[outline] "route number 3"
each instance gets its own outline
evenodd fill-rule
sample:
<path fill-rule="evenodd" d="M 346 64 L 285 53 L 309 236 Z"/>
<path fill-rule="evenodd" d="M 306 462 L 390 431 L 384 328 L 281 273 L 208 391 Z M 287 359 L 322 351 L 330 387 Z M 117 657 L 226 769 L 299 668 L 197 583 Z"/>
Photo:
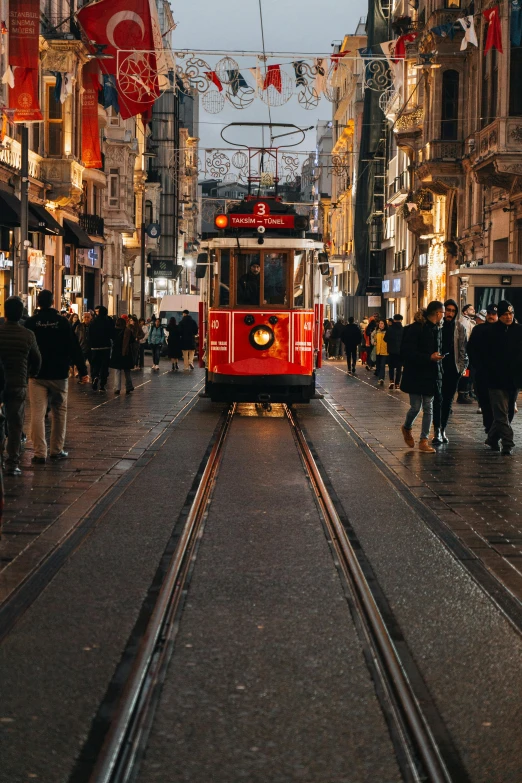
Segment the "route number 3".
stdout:
<path fill-rule="evenodd" d="M 266 203 L 262 202 L 260 202 L 255 205 L 254 210 L 254 214 L 257 216 L 262 216 L 269 215 L 270 213 L 269 207 Z"/>

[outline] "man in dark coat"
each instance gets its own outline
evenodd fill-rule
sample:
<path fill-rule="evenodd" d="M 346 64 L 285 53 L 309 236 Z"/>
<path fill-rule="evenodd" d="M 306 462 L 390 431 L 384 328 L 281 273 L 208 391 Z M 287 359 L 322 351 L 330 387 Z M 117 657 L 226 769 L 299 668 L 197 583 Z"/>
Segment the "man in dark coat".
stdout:
<path fill-rule="evenodd" d="M 350 316 L 348 319 L 348 324 L 343 327 L 341 334 L 341 340 L 344 345 L 347 358 L 348 373 L 356 373 L 357 349 L 362 341 L 362 333 L 360 328 L 354 321 L 354 317 Z"/>
<path fill-rule="evenodd" d="M 467 346 L 467 335 L 466 330 L 462 322 L 458 317 L 459 308 L 454 299 L 448 299 L 444 304 L 445 310 L 444 319 L 442 325 L 442 352 L 444 356 L 442 363 L 442 380 L 440 396 L 436 396 L 434 402 L 434 436 L 431 443 L 436 446 L 449 442 L 446 431 L 452 405 L 459 382 L 468 365 Z"/>
<path fill-rule="evenodd" d="M 189 310 L 183 310 L 183 316 L 178 326 L 180 338 L 180 346 L 182 350 L 184 362 L 184 371 L 194 370 L 194 365 L 195 337 L 198 333 L 198 325 L 190 315 Z"/>
<path fill-rule="evenodd" d="M 403 333 L 404 329 L 402 325 L 403 317 L 401 314 L 394 314 L 392 324 L 386 331 L 384 338 L 388 348 L 388 360 L 390 381 L 389 390 L 399 389 L 402 372 L 401 349 Z"/>
<path fill-rule="evenodd" d="M 34 448 L 33 463 L 45 463 L 47 455 L 47 443 L 45 433 L 45 418 L 48 405 L 50 405 L 51 421 L 50 451 L 51 459 L 66 459 L 68 454 L 63 448 L 65 440 L 67 411 L 68 379 L 70 364 L 76 365 L 80 376 L 84 383 L 88 381 L 87 370 L 78 340 L 68 320 L 52 308 L 53 300 L 52 292 L 44 289 L 38 295 L 39 311 L 26 321 L 25 327 L 34 332 L 42 360 L 42 365 L 35 377 L 29 379 L 29 396 L 31 408 L 31 437 Z"/>
<path fill-rule="evenodd" d="M 14 295 L 5 301 L 5 321 L 0 327 L 0 356 L 5 372 L 4 407 L 8 435 L 7 446 L 6 475 L 21 476 L 21 471 L 19 466 L 21 453 L 25 406 L 27 393 L 28 376 L 37 374 L 41 365 L 41 357 L 34 333 L 20 324 L 24 308 L 22 300 Z"/>
<path fill-rule="evenodd" d="M 435 453 L 428 441 L 432 424 L 434 396 L 440 394 L 442 375 L 442 335 L 440 325 L 444 316 L 444 306 L 442 302 L 432 300 L 425 311 L 420 311 L 416 314 L 414 323 L 404 328 L 401 353 L 404 368 L 401 385 L 401 390 L 409 394 L 410 404 L 402 430 L 404 440 L 411 449 L 414 445 L 412 426 L 422 407 L 423 413 L 419 450 L 428 453 Z"/>
<path fill-rule="evenodd" d="M 519 390 L 522 386 L 522 324 L 516 323 L 514 309 L 509 301 L 501 300 L 498 304 L 498 322 L 481 328 L 487 329 L 483 343 L 484 367 L 493 417 L 493 422 L 487 434 L 486 445 L 495 451 L 499 451 L 499 441 L 502 441 L 502 454 L 511 455 L 514 447 L 514 441 L 511 420 Z"/>
<path fill-rule="evenodd" d="M 99 306 L 95 308 L 96 316 L 89 326 L 90 359 L 92 378 L 92 387 L 95 392 L 99 387 L 99 391 L 104 392 L 106 388 L 109 372 L 109 364 L 112 342 L 115 336 L 115 325 L 113 319 L 108 316 L 108 309 L 104 306 Z"/>
<path fill-rule="evenodd" d="M 484 342 L 487 336 L 487 327 L 492 324 L 498 322 L 498 314 L 497 305 L 493 303 L 487 306 L 486 311 L 486 323 L 475 325 L 468 342 L 467 349 L 469 357 L 475 369 L 475 379 L 474 379 L 476 394 L 479 402 L 479 413 L 481 411 L 484 428 L 487 435 L 493 422 L 493 414 L 489 397 L 489 393 L 485 363 L 485 351 Z M 510 412 L 509 420 L 512 420 L 514 413 L 514 403 L 513 408 Z"/>

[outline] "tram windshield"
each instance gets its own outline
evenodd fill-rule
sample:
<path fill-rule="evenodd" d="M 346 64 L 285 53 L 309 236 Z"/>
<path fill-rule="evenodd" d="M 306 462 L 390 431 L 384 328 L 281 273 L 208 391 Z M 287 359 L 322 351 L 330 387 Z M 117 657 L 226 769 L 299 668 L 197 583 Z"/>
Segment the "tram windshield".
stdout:
<path fill-rule="evenodd" d="M 284 307 L 299 307 L 309 306 L 310 296 L 309 292 L 311 276 L 306 272 L 307 253 L 302 251 L 297 252 L 277 250 L 273 252 L 268 250 L 252 251 L 221 249 L 219 253 L 219 270 L 215 291 L 217 306 Z"/>
<path fill-rule="evenodd" d="M 287 253 L 264 253 L 264 304 L 275 305 L 287 305 L 287 300 L 286 290 L 287 282 Z"/>
<path fill-rule="evenodd" d="M 260 283 L 261 261 L 259 253 L 241 253 L 237 258 L 236 278 L 237 282 L 236 289 L 236 303 L 239 305 L 248 305 L 259 306 L 260 302 Z"/>

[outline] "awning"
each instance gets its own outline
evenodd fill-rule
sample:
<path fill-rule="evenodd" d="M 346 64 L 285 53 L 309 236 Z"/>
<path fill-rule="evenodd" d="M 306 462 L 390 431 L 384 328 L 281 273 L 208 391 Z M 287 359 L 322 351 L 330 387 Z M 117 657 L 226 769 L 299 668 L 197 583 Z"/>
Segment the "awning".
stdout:
<path fill-rule="evenodd" d="M 63 236 L 64 232 L 63 228 L 55 219 L 50 212 L 49 212 L 41 205 L 29 202 L 29 210 L 36 219 L 38 223 L 39 231 L 46 234 L 58 236 Z"/>
<path fill-rule="evenodd" d="M 67 219 L 64 219 L 65 236 L 64 241 L 67 243 L 73 244 L 78 247 L 91 249 L 95 247 L 95 243 L 90 238 L 86 232 L 79 226 L 79 224 Z"/>
<path fill-rule="evenodd" d="M 12 193 L 0 188 L 0 225 L 9 228 L 20 227 L 21 203 L 19 199 Z M 38 231 L 38 222 L 34 216 L 29 211 L 29 230 L 34 231 Z"/>

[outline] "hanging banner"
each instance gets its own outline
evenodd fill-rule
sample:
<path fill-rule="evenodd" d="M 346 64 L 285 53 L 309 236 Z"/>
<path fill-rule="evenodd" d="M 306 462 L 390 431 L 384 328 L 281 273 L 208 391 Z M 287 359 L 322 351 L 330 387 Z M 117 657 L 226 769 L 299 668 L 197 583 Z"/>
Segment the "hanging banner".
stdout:
<path fill-rule="evenodd" d="M 42 121 L 43 117 L 40 110 L 38 85 L 39 77 L 39 38 L 40 16 L 40 0 L 19 0 L 9 4 L 9 53 L 8 68 L 11 72 L 9 92 L 9 108 L 14 110 L 14 122 L 27 122 Z"/>
<path fill-rule="evenodd" d="M 82 160 L 85 167 L 90 168 L 101 169 L 103 165 L 101 156 L 99 122 L 98 117 L 98 95 L 100 87 L 99 76 L 99 66 L 95 59 L 83 66 L 82 79 L 83 92 L 82 97 Z"/>

